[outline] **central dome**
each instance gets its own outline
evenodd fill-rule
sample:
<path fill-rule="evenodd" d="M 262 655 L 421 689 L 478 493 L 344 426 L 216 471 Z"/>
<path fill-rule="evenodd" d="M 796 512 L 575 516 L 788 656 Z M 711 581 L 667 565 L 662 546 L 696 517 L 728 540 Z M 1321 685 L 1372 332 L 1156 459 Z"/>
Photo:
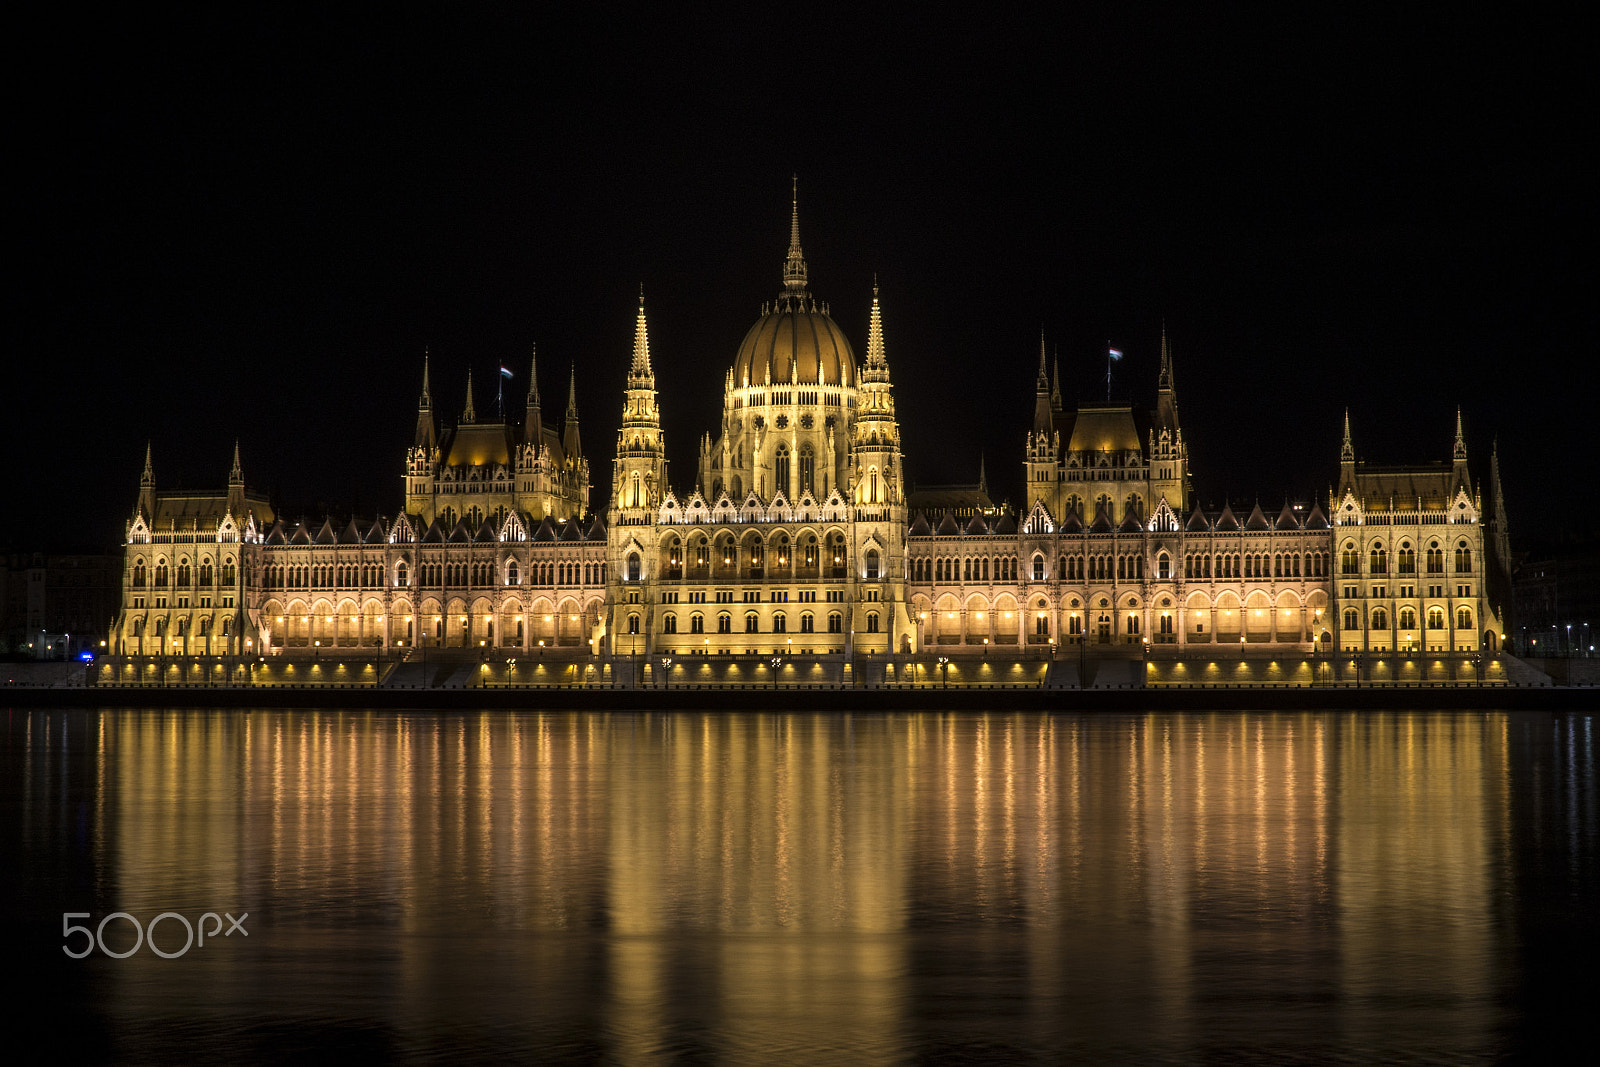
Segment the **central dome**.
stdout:
<path fill-rule="evenodd" d="M 824 312 L 808 301 L 802 307 L 800 301 L 780 301 L 778 306 L 757 321 L 741 343 L 733 370 L 735 388 L 790 382 L 849 386 L 855 383 L 855 368 L 852 348 L 836 323 Z"/>

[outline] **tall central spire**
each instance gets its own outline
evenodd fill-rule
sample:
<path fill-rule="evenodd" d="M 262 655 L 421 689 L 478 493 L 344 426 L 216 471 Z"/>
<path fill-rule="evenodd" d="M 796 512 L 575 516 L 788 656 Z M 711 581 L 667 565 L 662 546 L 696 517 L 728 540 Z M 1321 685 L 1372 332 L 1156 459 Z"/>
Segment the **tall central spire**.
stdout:
<path fill-rule="evenodd" d="M 790 241 L 784 271 L 784 282 L 786 295 L 798 296 L 805 292 L 808 282 L 808 272 L 800 244 L 798 213 L 797 174 L 793 179 Z"/>

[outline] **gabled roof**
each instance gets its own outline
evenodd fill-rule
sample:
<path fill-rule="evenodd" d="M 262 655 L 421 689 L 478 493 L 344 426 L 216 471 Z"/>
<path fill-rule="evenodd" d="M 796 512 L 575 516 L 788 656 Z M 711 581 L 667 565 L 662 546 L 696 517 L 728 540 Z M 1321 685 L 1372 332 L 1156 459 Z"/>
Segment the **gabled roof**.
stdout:
<path fill-rule="evenodd" d="M 273 524 L 265 538 L 265 543 L 269 545 L 283 545 L 288 543 L 288 539 L 285 533 L 284 523 L 280 520 L 276 520 Z"/>
<path fill-rule="evenodd" d="M 1125 512 L 1124 518 L 1117 528 L 1119 533 L 1138 533 L 1143 531 L 1143 525 L 1135 513 L 1130 510 Z"/>
<path fill-rule="evenodd" d="M 478 526 L 474 539 L 477 543 L 491 543 L 498 540 L 498 522 L 491 516 Z"/>
<path fill-rule="evenodd" d="M 1275 528 L 1279 530 L 1294 530 L 1300 528 L 1300 523 L 1293 510 L 1287 500 L 1275 523 Z"/>
<path fill-rule="evenodd" d="M 558 539 L 555 527 L 549 515 L 545 515 L 531 538 L 535 542 L 553 542 Z"/>
<path fill-rule="evenodd" d="M 330 545 L 338 543 L 338 537 L 331 523 L 331 519 L 326 518 L 315 536 L 314 542 L 319 545 Z"/>
<path fill-rule="evenodd" d="M 1013 516 L 1009 513 L 1003 513 L 995 524 L 994 531 L 997 535 L 1014 535 L 1017 531 L 1017 525 Z"/>
<path fill-rule="evenodd" d="M 1225 504 L 1224 508 L 1215 523 L 1214 529 L 1220 531 L 1235 531 L 1241 528 L 1229 505 Z"/>
<path fill-rule="evenodd" d="M 606 539 L 607 529 L 601 516 L 597 513 L 586 536 L 586 540 L 593 541 L 603 541 Z"/>
<path fill-rule="evenodd" d="M 965 528 L 964 532 L 969 535 L 981 536 L 989 533 L 989 527 L 984 517 L 980 514 L 974 514 L 968 522 Z"/>
<path fill-rule="evenodd" d="M 1258 501 L 1253 508 L 1245 523 L 1245 529 L 1254 531 L 1271 529 L 1272 525 L 1265 516 Z"/>
<path fill-rule="evenodd" d="M 563 542 L 574 542 L 583 540 L 583 532 L 576 518 L 572 518 L 562 526 L 557 539 Z"/>
<path fill-rule="evenodd" d="M 1104 507 L 1098 509 L 1094 520 L 1089 527 L 1089 532 L 1094 533 L 1111 533 L 1113 528 L 1106 510 Z"/>
<path fill-rule="evenodd" d="M 473 540 L 471 531 L 467 525 L 466 519 L 459 520 L 446 538 L 449 543 L 469 543 Z"/>
<path fill-rule="evenodd" d="M 1307 517 L 1304 524 L 1305 529 L 1325 530 L 1329 528 L 1329 522 L 1319 504 L 1314 504 L 1310 513 Z"/>
<path fill-rule="evenodd" d="M 387 533 L 382 522 L 381 518 L 375 518 L 368 529 L 363 542 L 369 544 L 382 544 L 387 542 Z"/>
<path fill-rule="evenodd" d="M 931 536 L 932 531 L 926 517 L 923 513 L 918 512 L 908 531 L 908 535 L 913 536 Z"/>
<path fill-rule="evenodd" d="M 289 539 L 289 543 L 293 545 L 309 545 L 313 543 L 311 535 L 303 522 L 297 523 Z"/>
<path fill-rule="evenodd" d="M 941 536 L 958 536 L 961 532 L 951 513 L 946 512 L 937 529 L 937 533 Z"/>
<path fill-rule="evenodd" d="M 429 526 L 420 540 L 424 543 L 443 543 L 445 539 L 444 530 L 436 518 Z"/>
<path fill-rule="evenodd" d="M 1059 532 L 1064 533 L 1077 533 L 1083 531 L 1083 525 L 1077 509 L 1068 509 L 1063 519 L 1059 525 Z"/>
<path fill-rule="evenodd" d="M 353 516 L 346 527 L 339 532 L 336 538 L 336 544 L 361 544 L 363 540 L 362 532 L 357 525 Z"/>
<path fill-rule="evenodd" d="M 1189 532 L 1207 532 L 1211 527 L 1197 501 L 1193 511 L 1186 523 L 1184 529 Z"/>

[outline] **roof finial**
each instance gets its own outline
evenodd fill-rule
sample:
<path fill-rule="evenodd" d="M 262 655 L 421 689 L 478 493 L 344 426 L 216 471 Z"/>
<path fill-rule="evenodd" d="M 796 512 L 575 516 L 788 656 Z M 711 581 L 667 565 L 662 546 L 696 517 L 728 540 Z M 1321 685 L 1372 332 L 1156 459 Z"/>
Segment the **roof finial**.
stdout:
<path fill-rule="evenodd" d="M 1465 459 L 1467 454 L 1466 443 L 1464 437 L 1462 414 L 1461 409 L 1458 405 L 1456 416 L 1456 429 L 1453 455 L 1455 459 L 1460 460 Z"/>
<path fill-rule="evenodd" d="M 141 477 L 141 485 L 149 486 L 154 484 L 152 455 L 152 449 L 151 442 L 147 439 L 147 447 L 145 461 L 143 471 Z"/>
<path fill-rule="evenodd" d="M 537 407 L 541 404 L 537 381 L 537 367 L 536 342 L 530 345 L 530 360 L 529 391 L 527 397 L 527 406 L 532 407 Z"/>
<path fill-rule="evenodd" d="M 419 401 L 419 408 L 425 408 L 431 407 L 431 399 L 429 377 L 429 362 L 430 352 L 428 346 L 424 348 L 424 371 L 421 395 Z"/>
<path fill-rule="evenodd" d="M 1049 379 L 1047 371 L 1047 361 L 1046 342 L 1044 329 L 1041 325 L 1040 337 L 1039 362 L 1036 383 L 1036 388 L 1039 393 L 1048 393 L 1050 388 Z"/>
<path fill-rule="evenodd" d="M 1354 456 L 1348 407 L 1344 414 L 1344 425 L 1343 440 L 1341 450 L 1341 461 L 1354 461 Z"/>
<path fill-rule="evenodd" d="M 793 178 L 790 241 L 784 271 L 784 285 L 786 294 L 798 296 L 806 290 L 808 279 L 807 267 L 800 245 L 798 210 L 797 173 Z"/>
<path fill-rule="evenodd" d="M 475 413 L 473 392 L 472 375 L 469 367 L 467 382 L 466 397 L 466 405 L 462 420 L 464 422 L 475 422 Z"/>
<path fill-rule="evenodd" d="M 229 476 L 230 483 L 234 483 L 243 482 L 238 439 L 236 438 L 233 454 L 232 465 Z"/>
<path fill-rule="evenodd" d="M 575 362 L 570 365 L 569 380 L 569 399 L 566 415 L 568 420 L 576 420 L 578 416 L 576 401 L 576 381 Z"/>

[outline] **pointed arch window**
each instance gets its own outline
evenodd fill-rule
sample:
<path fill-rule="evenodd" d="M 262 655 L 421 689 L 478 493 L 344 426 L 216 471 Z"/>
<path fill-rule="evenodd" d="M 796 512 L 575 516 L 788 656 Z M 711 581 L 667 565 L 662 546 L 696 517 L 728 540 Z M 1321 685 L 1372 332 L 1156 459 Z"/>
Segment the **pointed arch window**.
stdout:
<path fill-rule="evenodd" d="M 142 559 L 137 559 L 134 564 L 133 573 L 132 585 L 137 588 L 143 588 L 146 584 L 146 565 Z"/>
<path fill-rule="evenodd" d="M 865 555 L 866 573 L 867 580 L 877 580 L 879 576 L 879 552 L 875 549 L 869 549 Z"/>
<path fill-rule="evenodd" d="M 774 462 L 775 484 L 775 490 L 783 493 L 787 496 L 791 495 L 790 480 L 790 452 L 787 444 L 780 444 L 776 450 Z"/>

